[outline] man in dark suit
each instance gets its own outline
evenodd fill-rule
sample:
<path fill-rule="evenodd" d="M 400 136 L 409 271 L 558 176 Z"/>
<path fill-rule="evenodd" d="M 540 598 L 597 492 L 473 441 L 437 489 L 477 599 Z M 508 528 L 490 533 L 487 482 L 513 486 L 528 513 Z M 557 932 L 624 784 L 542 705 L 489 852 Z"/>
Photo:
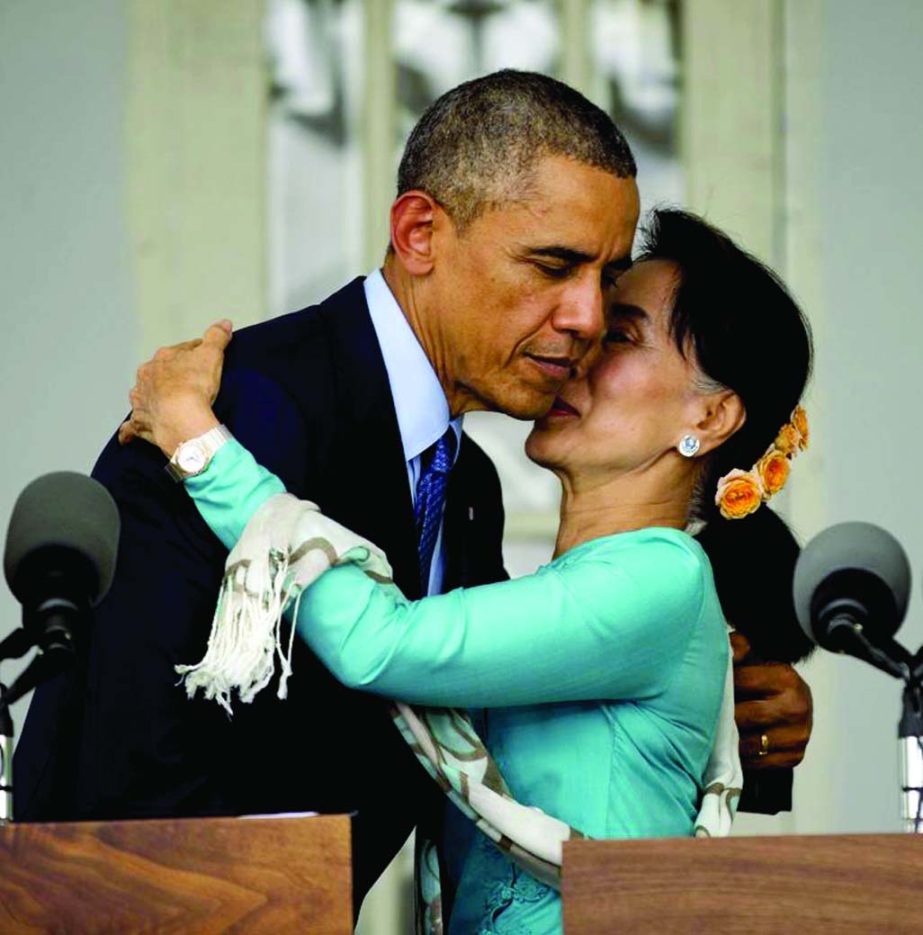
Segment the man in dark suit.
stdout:
<path fill-rule="evenodd" d="M 504 72 L 463 85 L 437 100 L 414 130 L 402 161 L 391 219 L 391 245 L 382 271 L 350 284 L 318 306 L 244 330 L 231 343 L 216 406 L 218 417 L 294 494 L 316 501 L 324 512 L 384 548 L 398 582 L 408 597 L 505 578 L 500 551 L 503 519 L 498 478 L 489 460 L 460 429 L 460 416 L 473 409 L 490 409 L 529 419 L 546 412 L 564 380 L 603 333 L 604 290 L 628 264 L 638 211 L 634 159 L 611 119 L 571 89 L 543 76 Z M 174 665 L 198 661 L 204 650 L 226 552 L 168 473 L 156 447 L 111 440 L 93 472 L 114 494 L 123 521 L 116 582 L 98 612 L 82 667 L 36 692 L 16 757 L 17 815 L 23 820 L 227 814 L 300 810 L 355 811 L 355 906 L 409 834 L 435 788 L 397 734 L 381 701 L 340 687 L 302 645 L 297 645 L 286 702 L 265 691 L 229 719 L 214 702 L 188 701 L 178 686 Z M 453 466 L 432 559 L 421 566 L 413 504 L 439 440 L 448 438 Z M 196 439 L 192 426 L 177 443 Z"/>

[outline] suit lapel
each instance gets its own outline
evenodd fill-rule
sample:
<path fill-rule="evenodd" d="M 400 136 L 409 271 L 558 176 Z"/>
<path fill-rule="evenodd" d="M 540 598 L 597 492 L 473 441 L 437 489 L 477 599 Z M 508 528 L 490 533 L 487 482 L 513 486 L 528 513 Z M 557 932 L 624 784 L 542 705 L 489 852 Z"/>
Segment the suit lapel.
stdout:
<path fill-rule="evenodd" d="M 462 482 L 464 467 L 463 456 L 465 445 L 462 435 L 462 444 L 457 461 L 450 474 L 446 492 L 443 527 L 444 561 L 443 592 L 447 592 L 459 586 L 465 577 L 463 572 L 467 533 L 465 519 L 465 507 L 464 486 Z"/>
<path fill-rule="evenodd" d="M 508 576 L 503 566 L 502 547 L 504 517 L 499 483 L 495 470 L 485 455 L 467 435 L 463 434 L 459 457 L 450 477 L 447 493 L 445 520 L 446 564 L 443 590 L 447 591 L 460 586 L 468 587 L 506 580 Z"/>
<path fill-rule="evenodd" d="M 471 452 L 469 439 L 463 433 L 458 459 L 450 475 L 446 496 L 443 537 L 445 545 L 445 570 L 442 590 L 446 592 L 457 587 L 479 582 L 472 581 L 470 572 L 473 528 L 475 504 L 469 479 Z"/>
<path fill-rule="evenodd" d="M 386 368 L 366 303 L 361 279 L 357 279 L 326 301 L 318 310 L 327 336 L 334 389 L 329 401 L 334 425 L 322 472 L 323 496 L 316 499 L 326 513 L 385 549 L 393 569 L 395 581 L 409 600 L 421 597 L 416 529 L 402 442 Z M 484 476 L 484 456 L 463 432 L 458 458 L 447 485 L 443 536 L 445 559 L 444 590 L 505 579 L 500 548 L 503 519 L 495 475 Z M 308 484 L 305 489 L 309 492 L 318 488 Z"/>
<path fill-rule="evenodd" d="M 353 282 L 323 306 L 323 318 L 335 367 L 333 404 L 336 420 L 329 464 L 338 476 L 329 478 L 326 510 L 333 517 L 385 549 L 394 572 L 395 581 L 409 599 L 420 597 L 416 531 L 404 455 L 393 399 L 380 347 L 371 321 L 361 279 Z"/>

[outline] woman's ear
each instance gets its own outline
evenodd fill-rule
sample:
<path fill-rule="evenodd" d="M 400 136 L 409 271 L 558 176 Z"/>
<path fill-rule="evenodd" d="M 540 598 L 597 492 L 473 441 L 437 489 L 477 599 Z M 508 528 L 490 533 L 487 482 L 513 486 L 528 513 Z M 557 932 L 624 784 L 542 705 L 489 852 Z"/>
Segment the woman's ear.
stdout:
<path fill-rule="evenodd" d="M 699 454 L 705 454 L 717 448 L 742 427 L 746 420 L 746 411 L 740 397 L 733 391 L 728 389 L 717 393 L 709 394 L 700 398 L 701 408 L 694 431 L 700 443 Z"/>
<path fill-rule="evenodd" d="M 441 210 L 436 202 L 425 192 L 414 190 L 401 194 L 393 204 L 391 210 L 391 245 L 402 266 L 413 276 L 426 276 L 433 268 L 434 256 L 433 229 L 435 216 Z"/>

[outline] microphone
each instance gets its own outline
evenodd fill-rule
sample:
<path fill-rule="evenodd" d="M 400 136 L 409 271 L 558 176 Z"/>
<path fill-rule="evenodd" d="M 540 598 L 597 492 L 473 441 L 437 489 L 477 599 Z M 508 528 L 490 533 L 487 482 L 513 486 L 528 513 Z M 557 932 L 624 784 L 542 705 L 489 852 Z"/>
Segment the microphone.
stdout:
<path fill-rule="evenodd" d="M 38 646 L 40 654 L 1 700 L 9 705 L 41 680 L 68 665 L 75 655 L 74 635 L 87 626 L 92 608 L 105 596 L 111 585 L 115 569 L 120 523 L 117 507 L 107 490 L 97 481 L 76 472 L 55 472 L 36 479 L 23 490 L 14 506 L 7 533 L 3 568 L 11 591 L 23 607 L 23 631 L 16 631 L 0 645 L 0 658 L 22 655 L 32 646 Z"/>
<path fill-rule="evenodd" d="M 906 553 L 894 537 L 875 525 L 862 522 L 848 522 L 833 526 L 817 535 L 803 550 L 796 564 L 793 586 L 794 603 L 799 622 L 809 638 L 824 648 L 860 658 L 905 681 L 911 675 L 912 657 L 893 637 L 905 617 L 909 598 L 911 573 Z"/>
<path fill-rule="evenodd" d="M 75 660 L 74 633 L 87 626 L 92 609 L 110 589 L 114 573 L 120 527 L 119 513 L 109 492 L 95 480 L 75 472 L 57 472 L 42 476 L 25 487 L 16 502 L 9 523 L 4 555 L 4 571 L 9 587 L 23 608 L 23 626 L 0 643 L 0 659 L 23 656 L 34 645 L 40 651 L 8 689 L 0 684 L 0 824 L 13 820 L 12 754 L 13 750 L 13 726 L 9 707 L 35 686 L 65 669 Z"/>
<path fill-rule="evenodd" d="M 875 525 L 859 522 L 849 522 L 830 527 L 814 538 L 802 552 L 796 565 L 792 592 L 798 619 L 806 634 L 824 648 L 853 655 L 904 681 L 901 716 L 897 730 L 900 759 L 901 814 L 906 831 L 923 833 L 923 687 L 920 676 L 923 665 L 893 638 L 907 611 L 911 581 L 910 567 L 905 551 L 893 536 Z"/>

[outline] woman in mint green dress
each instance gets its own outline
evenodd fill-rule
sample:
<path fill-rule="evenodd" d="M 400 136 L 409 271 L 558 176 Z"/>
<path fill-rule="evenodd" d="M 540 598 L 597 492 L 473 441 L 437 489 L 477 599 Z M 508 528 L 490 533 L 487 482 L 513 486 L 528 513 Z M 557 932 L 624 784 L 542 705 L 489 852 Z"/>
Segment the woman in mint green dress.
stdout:
<path fill-rule="evenodd" d="M 415 705 L 477 709 L 481 734 L 514 799 L 554 816 L 591 837 L 619 838 L 690 835 L 702 800 L 704 772 L 714 744 L 728 664 L 728 636 L 707 556 L 688 530 L 696 524 L 730 524 L 756 510 L 784 481 L 791 457 L 807 443 L 807 428 L 798 405 L 810 365 L 810 338 L 801 313 L 771 273 L 702 221 L 678 212 L 658 212 L 636 265 L 621 277 L 613 293 L 608 330 L 590 366 L 570 380 L 548 414 L 536 422 L 525 447 L 529 458 L 556 473 L 562 484 L 561 517 L 553 560 L 528 577 L 412 601 L 353 562 L 334 566 L 306 589 L 297 605 L 296 631 L 342 683 Z M 518 866 L 456 811 L 444 831 L 444 857 L 455 892 L 449 932 L 539 933 L 560 931 L 560 894 Z M 213 366 L 191 353 L 141 370 L 129 433 L 154 441 L 169 457 L 178 444 L 218 425 L 192 371 Z M 228 548 L 234 547 L 254 513 L 285 488 L 231 438 L 202 473 L 184 481 L 203 517 Z"/>

